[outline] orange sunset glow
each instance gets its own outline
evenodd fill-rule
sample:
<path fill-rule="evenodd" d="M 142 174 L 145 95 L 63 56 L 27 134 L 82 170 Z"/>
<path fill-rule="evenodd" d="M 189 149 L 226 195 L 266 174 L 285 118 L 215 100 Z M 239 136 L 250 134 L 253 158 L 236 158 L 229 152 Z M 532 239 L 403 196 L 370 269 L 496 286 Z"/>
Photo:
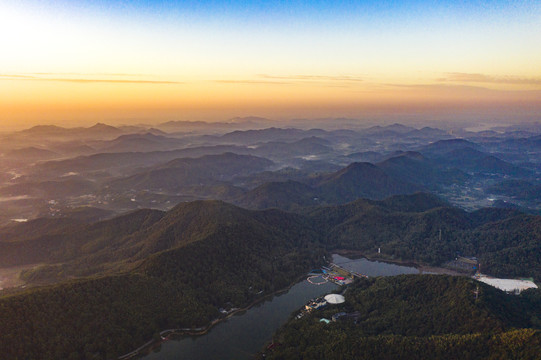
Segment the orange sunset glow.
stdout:
<path fill-rule="evenodd" d="M 309 6 L 296 3 L 287 8 L 257 6 L 249 2 L 214 8 L 189 8 L 187 4 L 141 3 L 129 7 L 120 3 L 44 2 L 0 3 L 0 29 L 4 36 L 0 61 L 0 122 L 6 129 L 25 127 L 45 120 L 66 125 L 90 123 L 91 119 L 115 122 L 132 117 L 149 120 L 205 118 L 210 121 L 251 114 L 281 118 L 300 116 L 362 116 L 368 112 L 395 109 L 485 109 L 494 106 L 513 112 L 518 107 L 537 115 L 541 108 L 541 64 L 540 7 L 538 3 L 526 1 L 512 7 L 503 2 L 493 7 L 478 5 L 459 7 L 451 3 L 436 5 L 421 1 L 365 7 L 355 3 L 334 8 L 325 5 Z"/>

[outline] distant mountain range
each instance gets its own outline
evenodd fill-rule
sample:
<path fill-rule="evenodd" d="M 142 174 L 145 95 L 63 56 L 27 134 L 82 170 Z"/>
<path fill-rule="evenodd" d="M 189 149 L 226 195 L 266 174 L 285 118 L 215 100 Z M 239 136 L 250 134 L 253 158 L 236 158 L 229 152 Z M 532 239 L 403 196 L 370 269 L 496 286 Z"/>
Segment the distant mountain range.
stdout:
<path fill-rule="evenodd" d="M 411 151 L 401 153 L 376 164 L 381 169 L 390 176 L 422 186 L 429 189 L 438 189 L 444 186 L 448 186 L 453 184 L 462 183 L 470 177 L 460 167 L 445 166 L 442 162 L 433 160 L 425 157 L 420 153 Z"/>
<path fill-rule="evenodd" d="M 51 125 L 39 125 L 19 132 L 15 135 L 30 136 L 64 137 L 73 136 L 88 138 L 108 138 L 122 134 L 121 130 L 115 127 L 102 123 L 98 123 L 93 126 L 87 128 L 81 127 L 71 128 L 67 128 Z"/>
<path fill-rule="evenodd" d="M 451 140 L 442 140 L 431 144 L 421 148 L 419 152 L 435 161 L 433 162 L 440 167 L 455 168 L 466 172 L 483 173 L 494 173 L 509 176 L 532 176 L 533 172 L 511 164 L 481 150 L 481 146 L 466 140 L 460 139 L 455 139 Z"/>
<path fill-rule="evenodd" d="M 116 152 L 114 153 L 125 152 L 141 152 L 164 151 L 178 149 L 185 147 L 187 145 L 186 141 L 179 139 L 167 137 L 163 135 L 157 135 L 150 132 L 145 133 L 121 135 L 113 140 L 104 142 L 94 147 L 98 148 L 100 152 L 109 153 Z"/>
<path fill-rule="evenodd" d="M 360 198 L 381 199 L 392 195 L 413 193 L 422 189 L 421 187 L 402 181 L 388 175 L 375 165 L 368 163 L 354 163 L 345 168 L 333 173 L 312 179 L 313 186 L 293 181 L 268 183 L 258 187 L 244 194 L 236 203 L 247 208 L 259 209 L 271 207 L 276 207 L 287 210 L 298 209 L 303 207 L 324 204 L 340 204 L 352 201 Z"/>
<path fill-rule="evenodd" d="M 199 132 L 203 131 L 207 132 L 210 131 L 225 132 L 233 129 L 244 128 L 250 129 L 255 127 L 259 128 L 266 127 L 273 123 L 274 121 L 264 118 L 252 116 L 254 117 L 238 117 L 230 119 L 226 121 L 215 122 L 197 121 L 170 121 L 156 125 L 157 128 L 169 132 Z"/>
<path fill-rule="evenodd" d="M 238 144 L 252 144 L 271 141 L 291 141 L 307 137 L 316 136 L 320 136 L 326 133 L 326 131 L 318 129 L 312 130 L 302 130 L 293 128 L 285 129 L 272 127 L 267 129 L 255 130 L 235 131 L 224 135 L 220 137 L 221 141 Z"/>
<path fill-rule="evenodd" d="M 59 176 L 71 172 L 88 172 L 106 170 L 114 170 L 118 172 L 123 169 L 128 169 L 133 171 L 133 168 L 151 166 L 163 163 L 177 158 L 188 157 L 198 157 L 213 154 L 221 154 L 225 152 L 233 152 L 237 154 L 244 154 L 248 153 L 248 148 L 228 145 L 219 145 L 215 146 L 205 146 L 166 151 L 158 151 L 139 153 L 103 153 L 86 156 L 82 156 L 65 160 L 45 162 L 36 166 L 35 171 L 38 174 L 53 176 Z"/>
<path fill-rule="evenodd" d="M 27 147 L 15 149 L 7 152 L 5 156 L 11 160 L 24 160 L 28 161 L 47 160 L 53 159 L 62 157 L 56 152 L 49 150 L 35 147 L 31 146 L 32 147 Z"/>
<path fill-rule="evenodd" d="M 431 157 L 437 157 L 443 155 L 452 151 L 466 148 L 479 149 L 480 146 L 467 140 L 463 139 L 452 139 L 448 140 L 440 140 L 427 145 L 420 148 L 419 152 Z"/>
<path fill-rule="evenodd" d="M 212 183 L 221 182 L 229 180 L 235 176 L 247 175 L 251 173 L 264 171 L 274 164 L 272 161 L 266 159 L 248 155 L 239 155 L 228 152 L 218 155 L 207 155 L 197 158 L 179 158 L 119 180 L 115 180 L 108 184 L 109 188 L 116 189 L 154 190 L 167 191 L 176 191 L 184 186 L 201 185 L 207 185 Z"/>
<path fill-rule="evenodd" d="M 264 157 L 282 159 L 289 159 L 293 157 L 302 157 L 307 159 L 316 158 L 321 155 L 330 154 L 334 151 L 329 141 L 313 136 L 292 142 L 270 141 L 258 146 L 254 150 L 254 154 Z"/>
<path fill-rule="evenodd" d="M 324 197 L 335 203 L 342 203 L 351 201 L 360 198 L 382 199 L 392 195 L 412 193 L 421 190 L 421 187 L 399 180 L 388 175 L 378 167 L 369 163 L 354 163 L 333 174 L 322 177 L 317 186 L 323 193 Z"/>

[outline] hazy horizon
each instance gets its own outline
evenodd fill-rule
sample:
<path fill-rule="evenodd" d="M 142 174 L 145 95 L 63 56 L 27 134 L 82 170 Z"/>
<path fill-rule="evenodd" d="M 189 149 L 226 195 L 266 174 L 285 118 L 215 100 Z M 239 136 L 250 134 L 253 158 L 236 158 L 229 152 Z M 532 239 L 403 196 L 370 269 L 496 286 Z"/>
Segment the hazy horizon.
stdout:
<path fill-rule="evenodd" d="M 239 115 L 233 113 L 228 116 L 223 114 L 209 115 L 202 113 L 191 115 L 146 116 L 120 117 L 91 116 L 56 118 L 43 118 L 30 121 L 15 121 L 3 124 L 0 132 L 8 132 L 19 131 L 42 125 L 51 125 L 65 128 L 90 127 L 98 123 L 102 123 L 116 127 L 129 126 L 152 127 L 168 122 L 203 122 L 211 124 L 242 122 L 251 118 L 260 118 L 272 126 L 283 127 L 294 127 L 301 120 L 308 123 L 312 121 L 315 127 L 332 126 L 334 121 L 347 119 L 353 121 L 359 128 L 379 125 L 384 126 L 396 123 L 417 127 L 427 126 L 445 129 L 452 128 L 465 128 L 483 124 L 488 128 L 492 127 L 536 123 L 541 119 L 535 111 L 526 111 L 511 110 L 503 112 L 496 110 L 474 110 L 468 111 L 463 109 L 459 112 L 450 111 L 432 111 L 428 110 L 420 111 L 373 111 L 360 114 L 351 114 L 345 113 L 341 116 L 302 116 L 302 113 L 295 117 L 273 116 L 273 114 L 246 113 Z"/>
<path fill-rule="evenodd" d="M 2 39 L 3 55 L 0 59 L 0 126 L 4 129 L 18 129 L 44 123 L 72 126 L 88 125 L 99 121 L 116 124 L 127 121 L 155 123 L 172 120 L 196 120 L 217 121 L 237 116 L 255 115 L 275 119 L 345 117 L 364 119 L 385 114 L 431 113 L 434 118 L 481 114 L 486 119 L 507 116 L 512 123 L 517 117 L 530 119 L 541 116 L 541 38 L 538 33 L 541 23 L 541 3 L 534 1 L 506 1 L 457 3 L 453 1 L 358 2 L 352 1 L 337 3 L 292 1 L 288 2 L 217 1 L 211 2 L 123 1 L 45 1 L 25 0 L 14 3 L 0 2 L 0 31 L 11 36 Z"/>

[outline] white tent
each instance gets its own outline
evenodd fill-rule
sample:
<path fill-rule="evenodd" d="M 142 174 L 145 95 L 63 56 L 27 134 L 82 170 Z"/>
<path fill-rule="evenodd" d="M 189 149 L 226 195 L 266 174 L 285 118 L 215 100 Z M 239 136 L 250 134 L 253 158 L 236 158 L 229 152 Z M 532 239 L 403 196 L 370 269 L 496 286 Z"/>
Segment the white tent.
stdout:
<path fill-rule="evenodd" d="M 325 296 L 325 300 L 330 304 L 338 304 L 346 302 L 344 296 L 337 294 L 330 294 Z"/>

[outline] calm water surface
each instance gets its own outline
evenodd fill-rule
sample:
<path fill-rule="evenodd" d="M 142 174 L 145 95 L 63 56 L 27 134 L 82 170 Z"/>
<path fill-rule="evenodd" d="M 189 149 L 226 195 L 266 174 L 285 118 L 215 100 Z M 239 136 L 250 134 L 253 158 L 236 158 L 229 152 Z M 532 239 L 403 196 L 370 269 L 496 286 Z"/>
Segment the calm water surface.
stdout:
<path fill-rule="evenodd" d="M 392 276 L 404 274 L 420 274 L 420 271 L 415 267 L 399 265 L 376 261 L 372 261 L 365 258 L 354 259 L 350 259 L 346 257 L 335 254 L 333 256 L 333 262 L 343 268 L 355 272 L 366 275 L 370 277 L 375 276 Z"/>
<path fill-rule="evenodd" d="M 145 360 L 217 360 L 237 360 L 252 359 L 254 354 L 261 350 L 264 345 L 271 340 L 274 332 L 287 321 L 292 312 L 296 311 L 309 300 L 315 297 L 326 294 L 337 288 L 335 284 L 313 285 L 304 280 L 296 284 L 288 291 L 263 302 L 215 326 L 205 335 L 193 337 L 184 337 L 163 343 L 160 350 L 144 357 Z M 417 268 L 367 260 L 363 258 L 353 260 L 336 254 L 332 256 L 334 263 L 346 269 L 370 276 L 389 276 L 403 274 L 419 274 Z"/>

